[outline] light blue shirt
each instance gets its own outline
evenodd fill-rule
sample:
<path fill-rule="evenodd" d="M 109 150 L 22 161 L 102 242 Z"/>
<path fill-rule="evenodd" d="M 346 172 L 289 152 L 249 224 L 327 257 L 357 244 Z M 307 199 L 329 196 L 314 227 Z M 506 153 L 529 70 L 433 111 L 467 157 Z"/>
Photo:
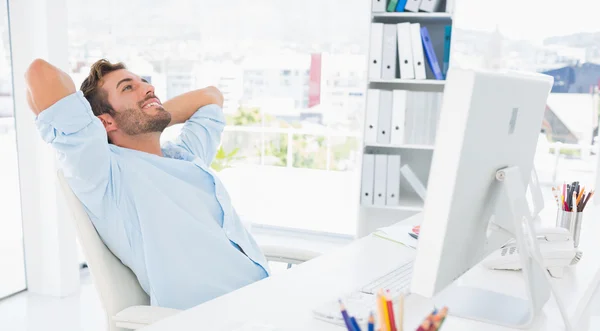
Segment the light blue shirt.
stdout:
<path fill-rule="evenodd" d="M 116 256 L 135 273 L 142 287 L 150 296 L 153 305 L 182 309 L 186 309 L 269 276 L 268 265 L 256 242 L 243 226 L 222 183 L 209 167 L 216 153 L 225 123 L 221 108 L 215 104 L 202 107 L 185 123 L 177 140 L 162 146 L 164 157 L 108 144 L 106 131 L 98 118 L 92 114 L 90 105 L 80 91 L 62 99 L 39 115 L 35 121 L 42 138 L 56 150 L 60 166 L 73 191 L 82 202 L 103 241 Z"/>

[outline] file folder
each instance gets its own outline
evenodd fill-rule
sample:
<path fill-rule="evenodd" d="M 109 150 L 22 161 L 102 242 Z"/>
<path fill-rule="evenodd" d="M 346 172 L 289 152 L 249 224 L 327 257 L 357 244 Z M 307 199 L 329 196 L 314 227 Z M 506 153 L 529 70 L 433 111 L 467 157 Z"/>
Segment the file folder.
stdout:
<path fill-rule="evenodd" d="M 444 79 L 446 79 L 447 73 L 449 68 L 450 56 L 451 39 L 452 27 L 451 25 L 447 25 L 449 26 L 445 26 L 444 53 L 443 65 L 442 72 Z"/>
<path fill-rule="evenodd" d="M 375 13 L 386 12 L 386 0 L 372 0 L 372 12 Z"/>
<path fill-rule="evenodd" d="M 405 126 L 406 109 L 407 101 L 407 97 L 408 91 L 402 90 L 394 90 L 393 93 L 392 119 L 391 124 L 391 136 L 390 141 L 392 145 L 398 146 L 404 144 Z"/>
<path fill-rule="evenodd" d="M 390 144 L 392 112 L 393 100 L 393 95 L 392 91 L 386 90 L 381 90 L 380 93 L 379 109 L 377 127 L 377 144 Z"/>
<path fill-rule="evenodd" d="M 418 12 L 422 1 L 420 0 L 408 0 L 406 5 L 405 7 L 405 11 L 416 12 Z"/>
<path fill-rule="evenodd" d="M 396 7 L 396 12 L 403 12 L 405 11 L 405 7 L 408 0 L 399 0 Z"/>
<path fill-rule="evenodd" d="M 440 0 L 422 0 L 422 1 L 419 8 L 421 11 L 428 12 L 434 12 L 438 11 L 439 3 L 440 5 Z"/>
<path fill-rule="evenodd" d="M 387 168 L 387 184 L 386 191 L 387 195 L 386 200 L 386 205 L 391 206 L 398 206 L 400 203 L 400 186 L 401 174 L 400 170 L 401 164 L 401 155 L 388 155 Z"/>
<path fill-rule="evenodd" d="M 398 56 L 400 72 L 400 79 L 414 79 L 415 77 L 413 63 L 412 46 L 410 28 L 411 23 L 398 23 L 397 26 Z"/>
<path fill-rule="evenodd" d="M 382 70 L 381 79 L 395 79 L 397 70 L 397 41 L 396 24 L 384 24 L 383 37 L 382 62 Z"/>
<path fill-rule="evenodd" d="M 376 154 L 375 157 L 374 185 L 374 189 L 373 205 L 380 206 L 386 206 L 386 198 L 387 176 L 387 162 L 388 156 L 384 154 Z"/>
<path fill-rule="evenodd" d="M 410 32 L 412 45 L 412 49 L 415 79 L 426 79 L 426 73 L 424 56 L 423 49 L 423 45 L 421 39 L 421 25 L 418 23 L 410 24 Z"/>
<path fill-rule="evenodd" d="M 372 89 L 367 90 L 367 104 L 365 118 L 364 138 L 364 142 L 368 144 L 377 142 L 378 121 L 380 100 L 380 90 Z"/>
<path fill-rule="evenodd" d="M 370 37 L 369 60 L 369 79 L 380 79 L 381 77 L 382 45 L 383 47 L 383 30 L 384 26 L 383 23 L 372 23 L 371 26 Z"/>
<path fill-rule="evenodd" d="M 371 154 L 363 154 L 362 170 L 361 191 L 361 205 L 373 205 L 374 176 L 375 166 L 375 155 Z"/>
<path fill-rule="evenodd" d="M 435 79 L 440 80 L 444 79 L 441 71 L 439 63 L 432 44 L 428 30 L 426 27 L 421 27 L 421 33 L 422 41 L 426 56 L 431 69 L 434 74 Z"/>
<path fill-rule="evenodd" d="M 389 2 L 387 8 L 387 12 L 394 12 L 398 3 L 398 0 L 389 0 Z"/>

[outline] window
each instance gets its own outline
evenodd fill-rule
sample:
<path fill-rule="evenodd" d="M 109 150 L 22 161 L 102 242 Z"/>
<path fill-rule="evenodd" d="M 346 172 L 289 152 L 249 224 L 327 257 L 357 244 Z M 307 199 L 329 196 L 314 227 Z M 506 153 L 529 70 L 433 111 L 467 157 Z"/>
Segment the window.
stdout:
<path fill-rule="evenodd" d="M 8 22 L 7 2 L 1 2 L 0 7 L 0 155 L 3 155 L 0 159 L 0 206 L 0 253 L 0 299 L 22 290 L 26 288 L 23 249 L 23 241 L 19 179 L 16 138 L 14 115 L 11 58 L 8 31 Z"/>
<path fill-rule="evenodd" d="M 243 219 L 266 225 L 350 234 L 355 232 L 356 212 L 351 206 L 356 204 L 358 176 L 354 176 L 362 131 L 356 109 L 364 104 L 363 95 L 347 101 L 344 107 L 339 107 L 331 97 L 332 93 L 351 93 L 347 86 L 365 86 L 368 48 L 369 4 L 363 0 L 249 1 L 235 0 L 221 2 L 206 0 L 181 0 L 153 2 L 151 6 L 140 0 L 119 3 L 119 10 L 105 10 L 105 4 L 90 0 L 68 0 L 70 48 L 72 74 L 83 79 L 90 65 L 101 57 L 125 62 L 134 73 L 152 77 L 158 96 L 170 98 L 189 90 L 211 85 L 219 86 L 226 98 L 224 109 L 228 125 L 224 133 L 221 150 L 213 165 L 227 185 L 237 210 Z M 324 82 L 344 77 L 346 84 L 333 91 Z M 258 177 L 261 189 L 251 190 Z M 198 20 L 198 13 L 204 13 L 204 19 Z M 345 15 L 338 15 L 343 6 Z"/>
<path fill-rule="evenodd" d="M 598 149 L 594 139 L 598 134 L 599 91 L 600 70 L 596 69 L 600 63 L 600 48 L 595 40 L 582 37 L 596 35 L 600 30 L 600 21 L 596 18 L 600 8 L 600 2 L 593 0 L 577 0 L 578 6 L 561 6 L 559 1 L 532 0 L 528 1 L 510 0 L 499 2 L 489 2 L 477 0 L 461 0 L 456 3 L 455 27 L 452 38 L 452 66 L 509 69 L 552 74 L 555 83 L 548 99 L 544 120 L 540 125 L 540 132 L 535 159 L 535 166 L 540 182 L 547 186 L 578 180 L 587 186 L 593 186 L 595 182 L 596 156 Z M 547 196 L 546 206 L 553 203 L 549 187 L 542 189 Z M 515 6 L 520 6 L 518 11 L 511 10 Z M 591 94 L 587 87 L 592 86 Z"/>

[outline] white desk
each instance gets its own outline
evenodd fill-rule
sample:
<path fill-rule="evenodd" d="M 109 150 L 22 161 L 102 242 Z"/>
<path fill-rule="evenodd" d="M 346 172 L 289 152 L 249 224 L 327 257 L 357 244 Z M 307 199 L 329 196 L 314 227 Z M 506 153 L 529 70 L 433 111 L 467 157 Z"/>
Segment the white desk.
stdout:
<path fill-rule="evenodd" d="M 312 309 L 327 301 L 336 299 L 344 294 L 352 291 L 402 264 L 408 254 L 414 256 L 415 250 L 372 235 L 286 271 L 195 307 L 142 329 L 147 331 L 196 330 L 233 330 L 247 323 L 255 322 L 279 327 L 283 330 L 344 330 L 344 328 L 315 319 L 312 314 Z M 600 280 L 600 238 L 596 239 L 600 229 L 597 211 L 589 210 L 585 216 L 580 246 L 584 253 L 583 258 L 576 266 L 570 268 L 563 279 L 556 281 L 574 326 L 580 323 L 588 323 L 581 318 L 586 315 L 586 308 Z M 492 271 L 477 266 L 457 281 L 515 295 L 523 294 L 524 288 L 519 271 Z M 411 294 L 407 299 L 405 330 L 416 330 L 410 325 L 416 325 L 429 312 L 430 302 Z M 532 330 L 563 330 L 563 325 L 553 297 L 546 305 L 542 314 Z M 511 330 L 506 328 L 457 318 L 449 316 L 442 330 Z M 555 222 L 550 212 L 548 222 Z"/>

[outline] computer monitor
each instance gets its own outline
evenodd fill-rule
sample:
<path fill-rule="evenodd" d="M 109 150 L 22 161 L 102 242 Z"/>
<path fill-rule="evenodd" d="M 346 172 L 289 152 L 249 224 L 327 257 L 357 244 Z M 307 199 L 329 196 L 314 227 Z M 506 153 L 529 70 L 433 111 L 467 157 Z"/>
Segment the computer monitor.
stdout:
<path fill-rule="evenodd" d="M 521 216 L 514 214 L 514 203 L 527 207 L 525 199 L 526 188 L 530 182 L 536 146 L 543 119 L 547 99 L 554 80 L 549 76 L 538 74 L 507 72 L 492 72 L 480 70 L 465 70 L 454 68 L 449 71 L 446 84 L 428 185 L 428 189 L 412 281 L 411 292 L 427 297 L 433 297 L 478 263 L 522 229 L 515 229 L 515 217 L 531 217 L 530 212 L 523 211 Z M 514 326 L 524 325 L 533 320 L 532 316 L 508 308 L 509 316 L 477 316 L 478 312 L 473 312 L 474 318 L 490 322 Z M 497 179 L 499 169 L 518 169 L 516 177 L 512 171 L 513 180 L 512 201 L 503 193 L 506 185 Z M 477 305 L 494 304 L 496 299 L 501 301 L 506 298 L 485 298 L 486 293 L 479 293 L 467 300 L 478 300 Z M 535 291 L 548 292 L 531 294 L 536 305 L 548 299 L 549 289 L 543 286 Z M 529 272 L 528 267 L 527 275 L 539 278 L 541 270 Z M 526 303 L 511 305 L 517 310 L 529 307 Z M 451 312 L 462 308 L 449 306 Z M 507 311 L 505 306 L 500 311 Z"/>

